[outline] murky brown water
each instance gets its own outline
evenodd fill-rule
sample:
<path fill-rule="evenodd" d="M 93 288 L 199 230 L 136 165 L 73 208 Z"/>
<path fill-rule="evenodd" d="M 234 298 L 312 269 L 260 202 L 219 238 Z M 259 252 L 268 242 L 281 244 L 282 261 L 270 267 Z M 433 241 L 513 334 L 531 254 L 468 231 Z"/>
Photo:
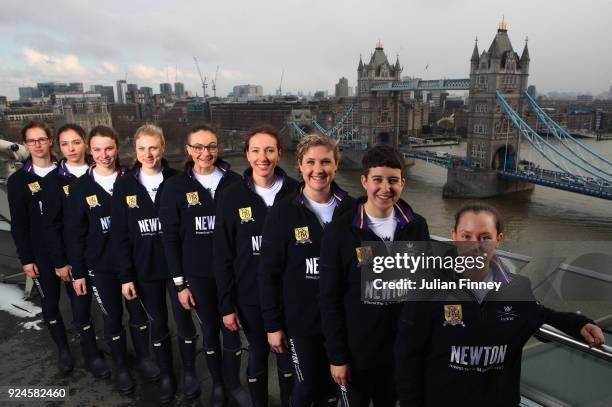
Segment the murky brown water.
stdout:
<path fill-rule="evenodd" d="M 493 198 L 486 200 L 501 211 L 507 222 L 507 239 L 524 241 L 561 240 L 581 241 L 586 240 L 612 241 L 612 201 L 595 198 L 536 185 L 534 191 Z M 454 213 L 467 201 L 463 199 L 446 199 L 442 197 L 442 189 L 446 179 L 446 170 L 419 160 L 407 172 L 406 188 L 402 196 L 415 210 L 426 218 L 432 234 L 448 237 L 453 223 Z M 363 190 L 359 182 L 359 171 L 343 171 L 338 172 L 337 182 L 354 196 L 363 195 Z M 581 141 L 608 159 L 612 161 L 612 140 L 604 141 Z M 233 164 L 233 169 L 241 173 L 247 166 L 246 159 L 239 157 L 226 159 Z M 465 154 L 465 143 L 459 146 L 435 148 L 439 151 L 447 151 L 453 154 L 461 155 Z M 283 157 L 282 165 L 293 177 L 296 173 L 293 157 Z M 539 163 L 536 153 L 530 153 L 530 147 L 523 142 L 521 157 Z"/>

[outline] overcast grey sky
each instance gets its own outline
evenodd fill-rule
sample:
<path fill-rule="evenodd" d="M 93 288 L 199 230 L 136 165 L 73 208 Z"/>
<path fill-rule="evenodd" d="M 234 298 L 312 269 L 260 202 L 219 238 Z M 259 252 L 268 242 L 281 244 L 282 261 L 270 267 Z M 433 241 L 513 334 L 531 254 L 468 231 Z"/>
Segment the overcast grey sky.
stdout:
<path fill-rule="evenodd" d="M 174 81 L 177 64 L 179 81 L 185 82 L 187 90 L 202 92 L 192 56 L 197 56 L 205 75 L 210 78 L 219 65 L 218 94 L 225 95 L 235 84 L 262 84 L 265 93 L 272 93 L 278 87 L 282 68 L 286 71 L 282 89 L 290 91 L 332 90 L 339 77 L 346 76 L 354 87 L 360 53 L 367 61 L 379 38 L 392 64 L 398 54 L 406 75 L 431 79 L 469 76 L 469 58 L 477 35 L 480 49 L 489 46 L 503 14 L 509 27 L 508 32 L 515 50 L 520 54 L 528 35 L 531 60 L 530 83 L 536 85 L 539 92 L 562 91 L 601 93 L 612 85 L 612 23 L 612 0 L 411 0 L 348 1 L 344 0 L 274 0 L 174 1 L 128 0 L 116 1 L 56 0 L 52 1 L 0 0 L 0 94 L 16 98 L 18 86 L 35 86 L 36 82 L 55 80 L 114 85 L 115 81 L 127 77 L 129 83 L 151 86 L 159 93 L 159 82 Z"/>

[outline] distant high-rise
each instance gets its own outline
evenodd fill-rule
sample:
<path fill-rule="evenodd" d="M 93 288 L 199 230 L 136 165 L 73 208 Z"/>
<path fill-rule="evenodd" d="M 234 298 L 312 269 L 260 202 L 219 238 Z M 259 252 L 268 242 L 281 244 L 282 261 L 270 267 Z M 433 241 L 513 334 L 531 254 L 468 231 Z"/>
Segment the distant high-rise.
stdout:
<path fill-rule="evenodd" d="M 583 95 L 578 95 L 577 98 L 577 102 L 580 104 L 588 104 L 593 102 L 593 97 L 594 96 L 585 94 Z"/>
<path fill-rule="evenodd" d="M 89 88 L 96 93 L 99 93 L 101 96 L 106 98 L 106 102 L 109 103 L 115 103 L 114 92 L 114 90 L 112 86 L 97 85 L 93 85 Z"/>
<path fill-rule="evenodd" d="M 140 91 L 146 99 L 147 98 L 151 98 L 153 95 L 153 89 L 150 87 L 140 87 Z"/>
<path fill-rule="evenodd" d="M 185 90 L 184 85 L 182 82 L 175 82 L 174 85 L 174 93 L 177 99 L 179 99 L 183 98 L 185 94 Z"/>
<path fill-rule="evenodd" d="M 19 87 L 18 92 L 19 90 L 19 99 L 22 100 L 27 100 L 33 98 L 37 98 L 41 96 L 39 89 L 34 87 Z"/>
<path fill-rule="evenodd" d="M 335 86 L 335 97 L 347 97 L 349 96 L 349 92 L 348 79 L 344 77 L 341 77 L 338 82 Z"/>
<path fill-rule="evenodd" d="M 239 98 L 252 98 L 263 97 L 263 87 L 259 85 L 252 85 L 248 84 L 246 85 L 239 85 L 233 87 L 233 91 L 234 97 Z"/>
<path fill-rule="evenodd" d="M 161 83 L 160 86 L 160 92 L 166 99 L 171 98 L 173 94 L 172 89 L 172 85 L 169 83 Z"/>
<path fill-rule="evenodd" d="M 536 86 L 534 85 L 529 85 L 527 89 L 527 93 L 533 98 L 535 99 L 536 97 Z"/>
<path fill-rule="evenodd" d="M 127 92 L 139 91 L 138 90 L 138 85 L 132 83 L 127 85 Z"/>
<path fill-rule="evenodd" d="M 46 82 L 42 83 L 37 83 L 37 87 L 39 91 L 41 96 L 46 97 L 57 94 L 76 93 L 83 93 L 83 84 L 79 82 L 73 82 L 68 84 L 61 82 Z"/>
<path fill-rule="evenodd" d="M 117 94 L 117 103 L 120 104 L 125 104 L 126 102 L 126 94 L 128 90 L 127 87 L 127 82 L 124 80 L 119 80 L 116 82 Z"/>

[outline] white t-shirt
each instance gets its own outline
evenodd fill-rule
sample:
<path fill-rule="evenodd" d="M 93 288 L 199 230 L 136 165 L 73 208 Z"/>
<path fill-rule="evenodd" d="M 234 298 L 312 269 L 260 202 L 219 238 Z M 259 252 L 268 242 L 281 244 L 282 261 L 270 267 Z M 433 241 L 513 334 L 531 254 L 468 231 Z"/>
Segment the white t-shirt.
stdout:
<path fill-rule="evenodd" d="M 306 205 L 314 212 L 322 226 L 324 226 L 331 222 L 336 205 L 335 200 L 333 196 L 328 202 L 324 203 L 318 203 L 312 200 L 305 195 Z"/>
<path fill-rule="evenodd" d="M 94 179 L 105 191 L 111 195 L 113 194 L 113 190 L 115 181 L 118 175 L 117 170 L 110 175 L 106 176 L 100 175 L 93 169 L 93 175 Z"/>
<path fill-rule="evenodd" d="M 390 216 L 385 218 L 377 218 L 367 214 L 369 222 L 369 226 L 372 231 L 379 237 L 384 241 L 393 241 L 394 236 L 397 225 L 397 220 L 395 216 L 395 208 Z"/>
<path fill-rule="evenodd" d="M 219 168 L 215 167 L 213 173 L 206 175 L 201 175 L 194 172 L 195 178 L 199 181 L 202 186 L 210 191 L 213 198 L 215 197 L 215 193 L 217 188 L 220 181 L 223 176 L 223 172 Z"/>
<path fill-rule="evenodd" d="M 89 167 L 87 164 L 85 164 L 78 166 L 73 166 L 66 163 L 65 165 L 70 173 L 76 176 L 77 178 L 83 176 L 81 175 L 85 174 Z"/>
<path fill-rule="evenodd" d="M 146 189 L 151 198 L 152 201 L 155 201 L 155 198 L 160 185 L 163 181 L 163 175 L 161 171 L 159 173 L 152 175 L 145 174 L 142 170 L 139 174 L 139 179 L 142 184 Z"/>
<path fill-rule="evenodd" d="M 35 165 L 33 165 L 33 169 L 35 174 L 41 177 L 44 177 L 49 173 L 54 170 L 57 166 L 54 162 L 52 165 L 48 167 L 39 167 Z"/>
<path fill-rule="evenodd" d="M 273 205 L 276 196 L 281 189 L 283 184 L 282 177 L 276 177 L 272 184 L 268 187 L 262 187 L 255 184 L 254 185 L 255 192 L 264 200 L 265 204 L 269 207 Z"/>

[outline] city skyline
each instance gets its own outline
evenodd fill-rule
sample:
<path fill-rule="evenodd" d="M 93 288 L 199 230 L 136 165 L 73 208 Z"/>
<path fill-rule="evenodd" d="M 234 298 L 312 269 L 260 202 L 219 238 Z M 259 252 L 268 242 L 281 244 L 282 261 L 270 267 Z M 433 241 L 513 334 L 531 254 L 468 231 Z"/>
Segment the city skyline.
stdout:
<path fill-rule="evenodd" d="M 509 26 L 509 35 L 515 49 L 522 49 L 524 39 L 528 36 L 532 67 L 529 80 L 543 93 L 551 91 L 599 94 L 606 91 L 612 83 L 612 56 L 600 50 L 599 39 L 609 38 L 612 31 L 604 16 L 612 14 L 612 3 L 593 0 L 586 5 L 518 1 L 513 3 L 479 1 L 450 2 L 445 0 L 430 4 L 423 1 L 409 7 L 395 0 L 357 6 L 349 2 L 315 3 L 307 8 L 304 1 L 273 2 L 257 5 L 242 1 L 204 6 L 198 2 L 181 7 L 160 2 L 144 9 L 142 2 L 129 3 L 105 2 L 104 11 L 94 13 L 85 5 L 68 1 L 57 1 L 51 9 L 42 9 L 32 4 L 4 3 L 0 24 L 3 45 L 0 49 L 0 94 L 16 100 L 19 87 L 48 81 L 83 82 L 87 90 L 93 84 L 112 85 L 127 75 L 127 82 L 152 87 L 157 94 L 162 82 L 175 83 L 178 66 L 178 81 L 185 83 L 185 90 L 201 95 L 201 84 L 193 60 L 196 55 L 209 84 L 208 93 L 212 94 L 211 81 L 218 64 L 217 94 L 224 96 L 235 86 L 248 83 L 262 85 L 265 94 L 275 94 L 284 68 L 283 90 L 310 92 L 322 90 L 332 92 L 340 76 L 348 78 L 349 86 L 355 86 L 356 70 L 360 55 L 367 60 L 377 41 L 381 40 L 390 59 L 398 54 L 404 75 L 428 79 L 469 77 L 469 57 L 477 35 L 480 50 L 488 48 L 503 14 Z M 554 18 L 542 18 L 547 11 L 554 10 Z M 304 24 L 291 24 L 297 14 Z M 523 3 L 529 6 L 530 13 L 521 12 Z"/>

